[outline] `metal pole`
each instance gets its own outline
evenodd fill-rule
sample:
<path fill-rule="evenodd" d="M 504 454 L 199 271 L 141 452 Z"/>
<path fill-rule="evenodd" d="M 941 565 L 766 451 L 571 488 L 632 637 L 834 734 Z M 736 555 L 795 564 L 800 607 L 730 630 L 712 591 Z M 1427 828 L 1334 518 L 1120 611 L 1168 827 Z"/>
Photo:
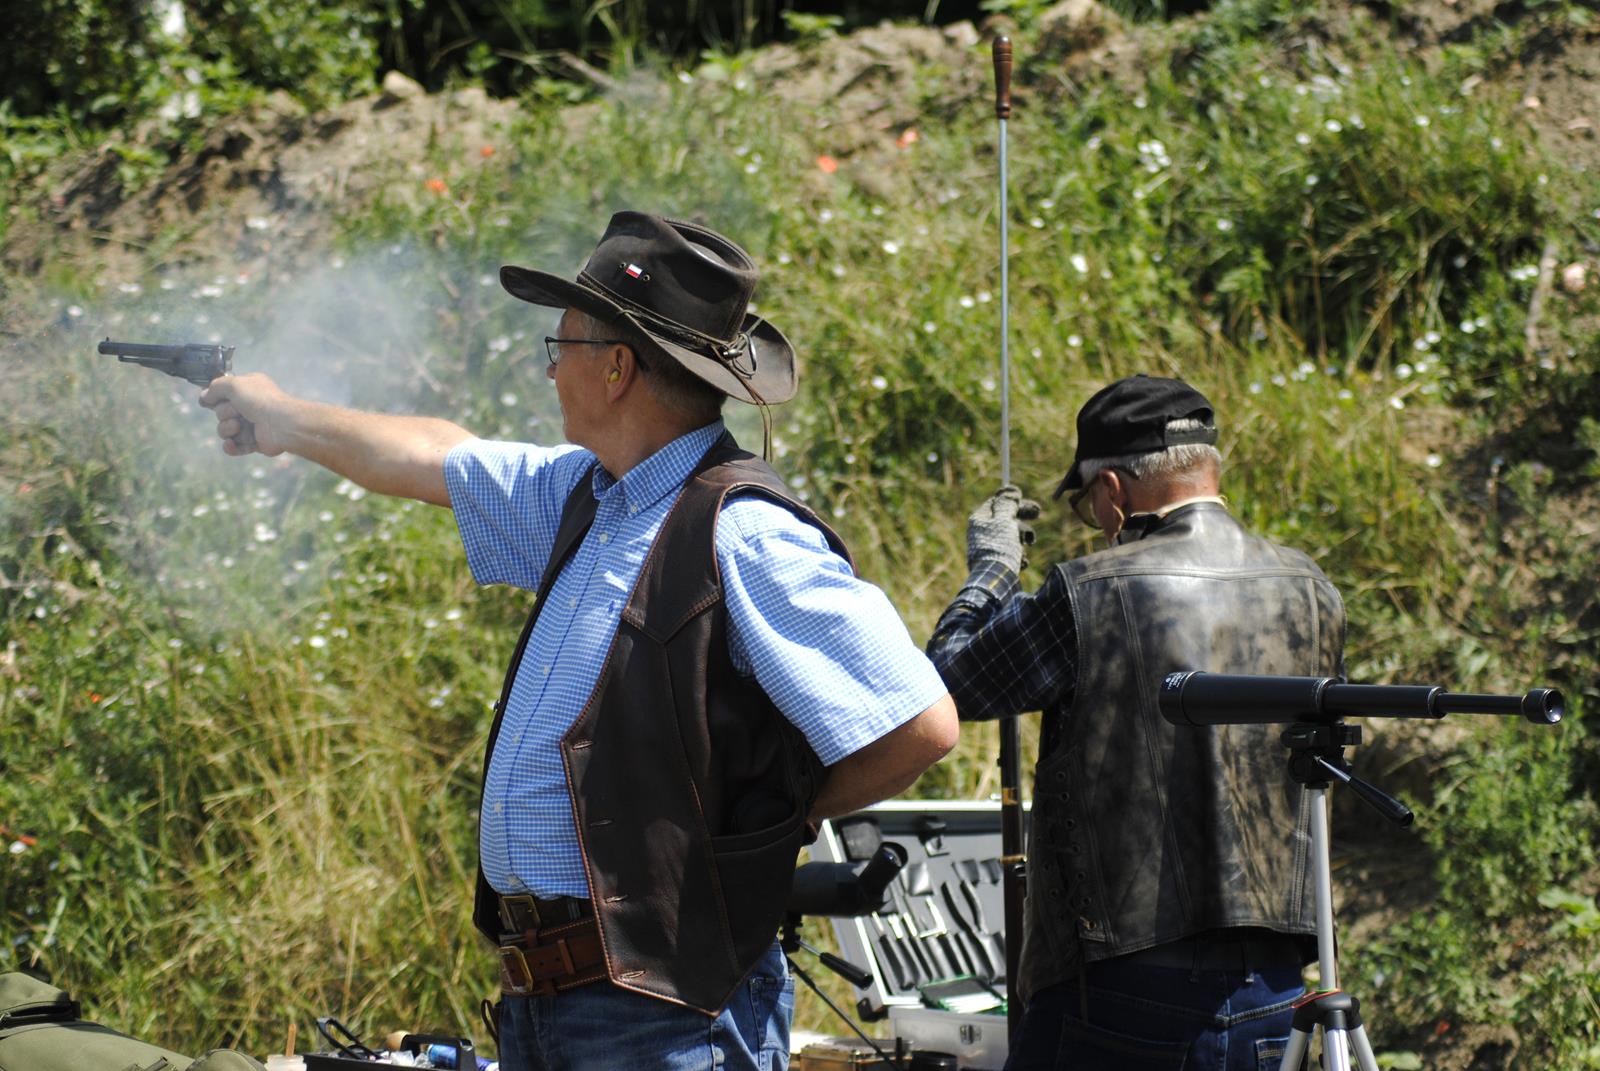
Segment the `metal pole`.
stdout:
<path fill-rule="evenodd" d="M 1009 378 L 1008 226 L 1008 192 L 1007 125 L 1011 110 L 1010 87 L 1012 63 L 1012 45 L 1008 37 L 1000 36 L 993 42 L 993 59 L 996 83 L 996 113 L 998 124 L 1000 246 L 1001 380 L 1001 427 L 1000 450 L 1001 481 L 1005 484 L 1011 483 L 1010 460 Z"/>
<path fill-rule="evenodd" d="M 1020 786 L 1020 733 L 1016 717 L 1000 720 L 1000 768 L 1003 895 L 1005 908 L 1007 1015 L 1008 1039 L 1015 1040 L 1022 1021 L 1022 1007 L 1016 991 L 1024 932 L 1024 897 L 1025 863 Z M 1010 458 L 1007 155 L 1006 128 L 1011 109 L 1010 92 L 1012 45 L 1008 37 L 1000 36 L 992 43 L 996 88 L 995 109 L 999 127 L 1000 219 L 1001 393 L 1000 465 L 1002 483 L 1011 483 Z"/>

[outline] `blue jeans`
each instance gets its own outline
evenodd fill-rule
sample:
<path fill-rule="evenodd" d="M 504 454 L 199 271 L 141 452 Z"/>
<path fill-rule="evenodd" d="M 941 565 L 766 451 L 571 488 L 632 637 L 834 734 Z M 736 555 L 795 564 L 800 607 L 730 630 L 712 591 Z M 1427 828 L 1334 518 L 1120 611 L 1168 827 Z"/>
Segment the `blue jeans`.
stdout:
<path fill-rule="evenodd" d="M 1277 1071 L 1290 1030 L 1293 1001 L 1304 992 L 1299 965 L 1283 965 L 1249 973 L 1129 964 L 1113 959 L 1089 965 L 1084 978 L 1046 988 L 1029 1003 L 1005 1071 L 1254 1071 Z"/>
<path fill-rule="evenodd" d="M 505 997 L 499 1019 L 499 1058 L 502 1071 L 745 1071 L 784 1071 L 788 1064 L 790 1027 L 794 1003 L 794 986 L 780 948 L 775 944 L 736 990 L 722 1013 L 714 1018 L 699 1011 L 600 982 L 570 990 L 553 997 Z"/>

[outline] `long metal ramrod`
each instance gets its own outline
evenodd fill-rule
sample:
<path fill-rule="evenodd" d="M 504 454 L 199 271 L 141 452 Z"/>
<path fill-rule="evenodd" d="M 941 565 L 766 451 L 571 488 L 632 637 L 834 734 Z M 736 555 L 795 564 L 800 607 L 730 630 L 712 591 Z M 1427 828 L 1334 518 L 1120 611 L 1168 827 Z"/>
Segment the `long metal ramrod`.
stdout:
<path fill-rule="evenodd" d="M 103 355 L 113 355 L 123 362 L 136 364 L 153 369 L 203 387 L 218 377 L 230 374 L 235 347 L 200 343 L 166 345 L 119 342 L 108 338 L 98 345 L 98 352 Z"/>
<path fill-rule="evenodd" d="M 1017 988 L 1024 923 L 1025 860 L 1022 825 L 1020 758 L 1020 731 L 1016 717 L 999 719 L 1000 755 L 1002 862 L 1005 934 L 1008 1038 L 1014 1040 L 1021 1024 L 1022 1010 Z M 1010 90 L 1013 50 L 1009 38 L 1001 35 L 992 44 L 996 89 L 995 111 L 998 122 L 999 169 L 1001 358 L 1001 421 L 1000 460 L 1002 484 L 1011 483 L 1010 460 L 1008 269 L 1007 124 L 1011 109 Z"/>

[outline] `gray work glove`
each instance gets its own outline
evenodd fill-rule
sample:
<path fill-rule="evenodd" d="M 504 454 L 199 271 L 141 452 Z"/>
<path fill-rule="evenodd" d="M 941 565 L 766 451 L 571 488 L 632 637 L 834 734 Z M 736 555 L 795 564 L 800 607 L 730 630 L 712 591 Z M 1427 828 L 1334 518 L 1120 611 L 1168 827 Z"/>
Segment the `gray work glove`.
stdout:
<path fill-rule="evenodd" d="M 1019 488 L 1013 485 L 1006 485 L 982 503 L 969 517 L 967 531 L 967 562 L 970 571 L 986 563 L 997 563 L 1019 574 L 1025 561 L 1024 546 L 1034 543 L 1034 530 L 1027 522 L 1040 517 L 1040 507 L 1037 502 L 1024 498 Z"/>

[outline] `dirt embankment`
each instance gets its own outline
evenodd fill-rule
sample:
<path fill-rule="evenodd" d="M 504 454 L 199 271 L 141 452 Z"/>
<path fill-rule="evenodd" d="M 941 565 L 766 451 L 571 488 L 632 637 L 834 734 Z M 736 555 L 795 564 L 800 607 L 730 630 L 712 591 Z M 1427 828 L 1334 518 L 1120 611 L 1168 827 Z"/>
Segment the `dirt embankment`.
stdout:
<path fill-rule="evenodd" d="M 312 115 L 281 92 L 245 113 L 219 120 L 195 149 L 178 153 L 156 178 L 130 188 L 131 167 L 110 144 L 58 163 L 38 186 L 34 221 L 14 224 L 0 253 L 0 269 L 30 277 L 49 259 L 67 259 L 91 282 L 132 278 L 153 267 L 223 265 L 257 275 L 293 268 L 325 243 L 328 218 L 368 203 L 381 190 L 399 198 L 424 196 L 425 162 L 442 151 L 472 155 L 491 150 L 518 106 L 474 88 L 433 95 L 392 73 L 382 93 Z M 776 45 L 760 50 L 741 71 L 762 91 L 782 96 L 821 130 L 854 180 L 867 188 L 894 169 L 875 166 L 877 156 L 892 156 L 895 136 L 992 92 L 984 39 L 1007 26 L 997 17 L 981 29 L 965 22 L 938 27 L 884 25 L 805 45 Z M 1522 102 L 1520 112 L 1555 155 L 1581 165 L 1600 166 L 1600 30 L 1600 23 L 1584 32 L 1534 34 L 1517 55 L 1497 57 L 1462 87 L 1468 94 L 1484 82 L 1508 85 Z M 1016 93 L 1019 108 L 1041 107 L 1098 78 L 1138 84 L 1165 45 L 1161 33 L 1127 25 L 1092 0 L 1063 0 L 1039 19 L 1029 52 L 1018 57 Z M 1523 3 L 1508 0 L 1421 0 L 1405 4 L 1350 0 L 1308 27 L 1305 46 L 1343 36 L 1353 22 L 1423 57 L 1527 16 Z M 160 157 L 170 153 L 151 124 L 126 139 Z M 948 71 L 939 99 L 927 99 L 918 73 L 934 66 Z M 619 85 L 600 72 L 586 71 L 602 93 L 650 91 L 636 83 Z"/>

